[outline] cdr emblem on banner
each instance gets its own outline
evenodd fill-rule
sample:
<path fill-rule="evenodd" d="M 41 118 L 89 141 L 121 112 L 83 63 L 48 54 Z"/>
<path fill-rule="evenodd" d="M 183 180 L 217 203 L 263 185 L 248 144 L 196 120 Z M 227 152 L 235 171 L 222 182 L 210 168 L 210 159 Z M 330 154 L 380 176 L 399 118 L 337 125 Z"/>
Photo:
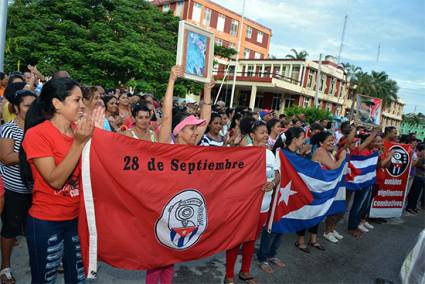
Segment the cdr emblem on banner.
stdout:
<path fill-rule="evenodd" d="M 183 191 L 175 195 L 165 206 L 161 216 L 156 223 L 155 228 L 156 236 L 159 242 L 167 247 L 179 250 L 184 250 L 194 245 L 200 238 L 207 227 L 207 211 L 204 198 L 201 193 L 192 189 Z"/>
<path fill-rule="evenodd" d="M 394 151 L 394 155 L 391 159 L 391 164 L 389 168 L 387 168 L 388 173 L 392 176 L 394 177 L 398 177 L 402 175 L 406 170 L 408 168 L 409 162 L 409 155 L 407 151 L 402 147 L 398 145 L 395 145 L 390 148 L 390 151 Z"/>

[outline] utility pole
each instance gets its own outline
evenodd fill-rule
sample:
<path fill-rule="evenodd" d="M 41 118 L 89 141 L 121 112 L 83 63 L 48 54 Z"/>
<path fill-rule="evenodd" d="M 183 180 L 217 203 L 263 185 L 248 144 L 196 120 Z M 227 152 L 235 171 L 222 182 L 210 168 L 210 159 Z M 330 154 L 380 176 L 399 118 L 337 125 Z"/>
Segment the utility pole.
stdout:
<path fill-rule="evenodd" d="M 317 77 L 316 89 L 315 96 L 315 101 L 314 99 L 315 107 L 318 108 L 319 106 L 319 91 L 321 87 L 321 72 L 322 58 L 322 54 L 320 54 L 319 57 L 319 65 Z"/>
<path fill-rule="evenodd" d="M 0 72 L 4 71 L 5 45 L 6 47 L 6 34 L 7 18 L 8 0 L 0 0 L 0 51 Z"/>
<path fill-rule="evenodd" d="M 350 0 L 347 0 L 346 12 L 345 13 L 344 21 L 340 44 L 337 57 L 337 64 L 341 63 L 341 56 L 344 43 L 346 29 L 348 18 L 348 12 L 350 4 Z"/>
<path fill-rule="evenodd" d="M 236 80 L 237 72 L 238 65 L 240 52 L 241 46 L 242 37 L 244 21 L 245 17 L 245 6 L 246 0 L 243 0 L 242 17 L 240 26 L 239 31 L 238 47 L 237 51 L 237 55 L 235 63 L 235 66 L 233 74 L 233 81 L 231 95 L 230 102 L 230 106 L 228 107 L 232 108 L 233 106 L 234 97 Z"/>
<path fill-rule="evenodd" d="M 377 55 L 376 64 L 378 65 L 379 64 L 380 54 L 381 46 L 381 42 L 379 42 L 378 47 Z"/>

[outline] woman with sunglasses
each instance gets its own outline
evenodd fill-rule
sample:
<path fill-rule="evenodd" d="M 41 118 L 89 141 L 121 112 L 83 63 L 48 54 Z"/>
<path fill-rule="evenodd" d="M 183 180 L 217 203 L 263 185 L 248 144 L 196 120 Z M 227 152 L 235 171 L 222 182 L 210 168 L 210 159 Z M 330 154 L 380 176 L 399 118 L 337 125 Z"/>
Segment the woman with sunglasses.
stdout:
<path fill-rule="evenodd" d="M 240 248 L 242 245 L 242 265 L 241 270 L 238 276 L 239 279 L 251 284 L 257 283 L 250 272 L 251 263 L 255 248 L 255 240 L 248 241 L 241 244 L 232 249 L 226 251 L 226 273 L 224 283 L 234 283 L 234 270 L 237 257 Z M 264 226 L 265 226 L 272 197 L 273 188 L 280 182 L 279 168 L 276 162 L 275 156 L 271 150 L 266 149 L 266 172 L 267 180 L 261 189 L 264 193 L 260 213 L 260 220 L 257 227 L 255 228 L 256 232 L 256 239 Z M 269 137 L 268 132 L 267 125 L 262 121 L 257 120 L 252 122 L 249 132 L 249 136 L 252 141 L 252 146 L 263 147 L 265 148 Z"/>
<path fill-rule="evenodd" d="M 90 86 L 92 87 L 87 87 L 83 88 L 82 92 L 83 98 L 83 103 L 85 104 L 85 108 L 84 109 L 85 113 L 90 114 L 97 108 L 99 107 L 103 107 L 104 104 L 101 97 L 98 87 Z M 112 131 L 112 129 L 107 118 L 105 116 L 104 120 L 103 129 L 107 131 Z"/>
<path fill-rule="evenodd" d="M 33 102 L 36 98 L 36 94 L 28 90 L 18 90 L 10 101 L 16 118 L 2 127 L 0 143 L 0 160 L 3 164 L 3 179 L 5 190 L 5 205 L 2 217 L 1 241 L 2 259 L 0 278 L 2 283 L 16 283 L 11 271 L 11 258 L 12 250 L 15 244 L 17 236 L 24 234 L 23 230 L 26 220 L 26 216 L 31 205 L 32 190 L 25 185 L 21 179 L 19 163 L 19 153 L 24 134 L 25 120 L 26 113 Z"/>
<path fill-rule="evenodd" d="M 173 94 L 175 81 L 184 74 L 183 70 L 181 66 L 176 65 L 171 70 L 167 88 L 165 96 L 163 100 L 163 115 L 158 139 L 160 143 L 188 145 L 198 145 L 202 137 L 205 132 L 211 116 L 211 91 L 215 83 L 213 80 L 209 83 L 204 85 L 204 102 L 202 105 L 200 119 L 183 111 L 178 111 L 173 114 Z M 149 284 L 158 284 L 156 283 L 167 284 L 172 283 L 174 267 L 174 265 L 169 265 L 167 266 L 148 270 L 146 276 L 146 283 Z"/>

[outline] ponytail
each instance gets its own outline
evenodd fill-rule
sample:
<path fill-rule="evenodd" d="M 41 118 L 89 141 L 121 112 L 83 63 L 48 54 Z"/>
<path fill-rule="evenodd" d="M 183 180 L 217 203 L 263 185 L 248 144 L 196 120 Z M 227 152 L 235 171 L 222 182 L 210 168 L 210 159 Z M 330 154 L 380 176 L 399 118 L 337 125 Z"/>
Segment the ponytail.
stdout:
<path fill-rule="evenodd" d="M 288 146 L 292 144 L 293 139 L 301 137 L 299 136 L 305 133 L 305 131 L 300 127 L 290 127 L 285 133 L 286 139 L 285 143 L 286 147 L 290 147 Z"/>
<path fill-rule="evenodd" d="M 310 144 L 314 146 L 320 146 L 320 143 L 323 143 L 329 136 L 333 136 L 332 135 L 330 132 L 326 131 L 322 131 L 316 134 L 311 137 Z"/>
<path fill-rule="evenodd" d="M 80 87 L 77 82 L 69 78 L 56 78 L 58 79 L 53 79 L 47 82 L 43 87 L 39 97 L 33 102 L 26 115 L 25 120 L 24 139 L 28 130 L 43 122 L 52 118 L 56 111 L 55 107 L 53 105 L 53 98 L 63 102 L 69 96 L 71 91 L 76 87 Z M 27 188 L 32 188 L 33 178 L 30 166 L 27 160 L 26 154 L 22 146 L 21 147 L 19 153 L 19 163 L 21 175 L 21 179 Z"/>

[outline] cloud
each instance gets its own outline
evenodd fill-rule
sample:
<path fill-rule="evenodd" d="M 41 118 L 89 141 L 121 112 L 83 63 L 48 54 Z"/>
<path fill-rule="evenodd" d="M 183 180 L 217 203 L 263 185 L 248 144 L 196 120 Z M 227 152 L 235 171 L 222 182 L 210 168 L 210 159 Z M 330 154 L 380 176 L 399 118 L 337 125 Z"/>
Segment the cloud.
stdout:
<path fill-rule="evenodd" d="M 377 70 L 384 71 L 393 79 L 397 81 L 400 87 L 399 95 L 406 104 L 405 110 L 413 111 L 414 106 L 417 105 L 417 111 L 425 112 L 425 46 L 425 21 L 423 15 L 425 7 L 425 1 L 419 0 L 406 1 L 392 0 L 378 0 L 374 1 L 366 0 L 273 0 L 246 0 L 246 16 L 272 29 L 273 35 L 271 42 L 270 54 L 281 58 L 290 53 L 290 49 L 305 50 L 309 53 L 309 58 L 317 60 L 320 54 L 337 56 L 339 48 L 345 12 L 348 11 L 348 20 L 341 58 L 341 62 L 349 62 L 360 67 L 365 71 Z M 242 0 L 227 0 L 220 3 L 238 13 L 242 13 Z M 381 41 L 379 64 L 376 63 L 378 46 Z"/>

